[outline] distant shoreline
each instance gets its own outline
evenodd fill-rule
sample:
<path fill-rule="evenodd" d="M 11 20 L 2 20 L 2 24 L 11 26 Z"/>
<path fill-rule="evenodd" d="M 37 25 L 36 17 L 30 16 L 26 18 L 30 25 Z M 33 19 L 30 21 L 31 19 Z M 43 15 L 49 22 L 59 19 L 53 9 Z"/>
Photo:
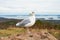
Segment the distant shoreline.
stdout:
<path fill-rule="evenodd" d="M 60 15 L 36 15 L 36 18 L 47 20 L 60 20 Z M 11 19 L 23 19 L 29 16 L 30 15 L 0 15 L 0 17 Z"/>

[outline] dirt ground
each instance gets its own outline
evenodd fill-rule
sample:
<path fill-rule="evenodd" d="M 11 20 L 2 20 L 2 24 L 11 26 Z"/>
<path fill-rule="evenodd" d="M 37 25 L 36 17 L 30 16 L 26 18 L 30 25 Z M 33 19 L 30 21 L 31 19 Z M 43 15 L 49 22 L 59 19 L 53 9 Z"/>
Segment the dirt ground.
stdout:
<path fill-rule="evenodd" d="M 26 33 L 28 32 L 20 34 L 16 34 L 6 37 L 0 37 L 0 40 L 59 40 L 57 39 L 52 35 L 49 33 L 47 33 L 49 32 L 45 30 L 41 30 L 39 31 L 31 31 L 31 33 Z"/>

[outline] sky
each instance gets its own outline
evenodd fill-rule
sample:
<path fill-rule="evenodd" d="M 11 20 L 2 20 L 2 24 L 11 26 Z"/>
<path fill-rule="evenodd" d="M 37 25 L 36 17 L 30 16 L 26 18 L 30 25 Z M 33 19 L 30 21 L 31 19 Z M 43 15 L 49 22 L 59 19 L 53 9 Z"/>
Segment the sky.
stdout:
<path fill-rule="evenodd" d="M 15 15 L 24 14 L 28 14 L 28 13 L 33 11 L 37 14 L 60 14 L 60 0 L 0 0 L 0 15 L 9 15 L 10 14 L 14 15 L 17 14 Z"/>

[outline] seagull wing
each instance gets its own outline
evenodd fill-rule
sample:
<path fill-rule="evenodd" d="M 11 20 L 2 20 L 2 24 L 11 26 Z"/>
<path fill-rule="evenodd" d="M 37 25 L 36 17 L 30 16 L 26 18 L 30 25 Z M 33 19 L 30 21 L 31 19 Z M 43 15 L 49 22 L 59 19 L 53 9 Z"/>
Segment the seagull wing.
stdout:
<path fill-rule="evenodd" d="M 30 19 L 25 19 L 20 22 L 16 24 L 18 24 L 18 26 L 24 26 L 32 21 L 28 20 Z"/>

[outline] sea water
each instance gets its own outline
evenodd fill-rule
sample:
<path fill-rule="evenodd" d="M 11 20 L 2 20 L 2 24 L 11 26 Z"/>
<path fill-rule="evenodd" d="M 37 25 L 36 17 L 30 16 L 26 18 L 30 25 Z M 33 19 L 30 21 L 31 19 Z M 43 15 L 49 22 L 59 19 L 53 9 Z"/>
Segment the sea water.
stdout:
<path fill-rule="evenodd" d="M 44 19 L 49 20 L 51 19 L 56 20 L 60 20 L 60 16 L 56 15 L 36 15 L 36 18 Z M 11 19 L 9 18 L 14 19 L 24 19 L 30 16 L 26 15 L 0 15 L 0 17 L 7 18 L 8 18 Z"/>

